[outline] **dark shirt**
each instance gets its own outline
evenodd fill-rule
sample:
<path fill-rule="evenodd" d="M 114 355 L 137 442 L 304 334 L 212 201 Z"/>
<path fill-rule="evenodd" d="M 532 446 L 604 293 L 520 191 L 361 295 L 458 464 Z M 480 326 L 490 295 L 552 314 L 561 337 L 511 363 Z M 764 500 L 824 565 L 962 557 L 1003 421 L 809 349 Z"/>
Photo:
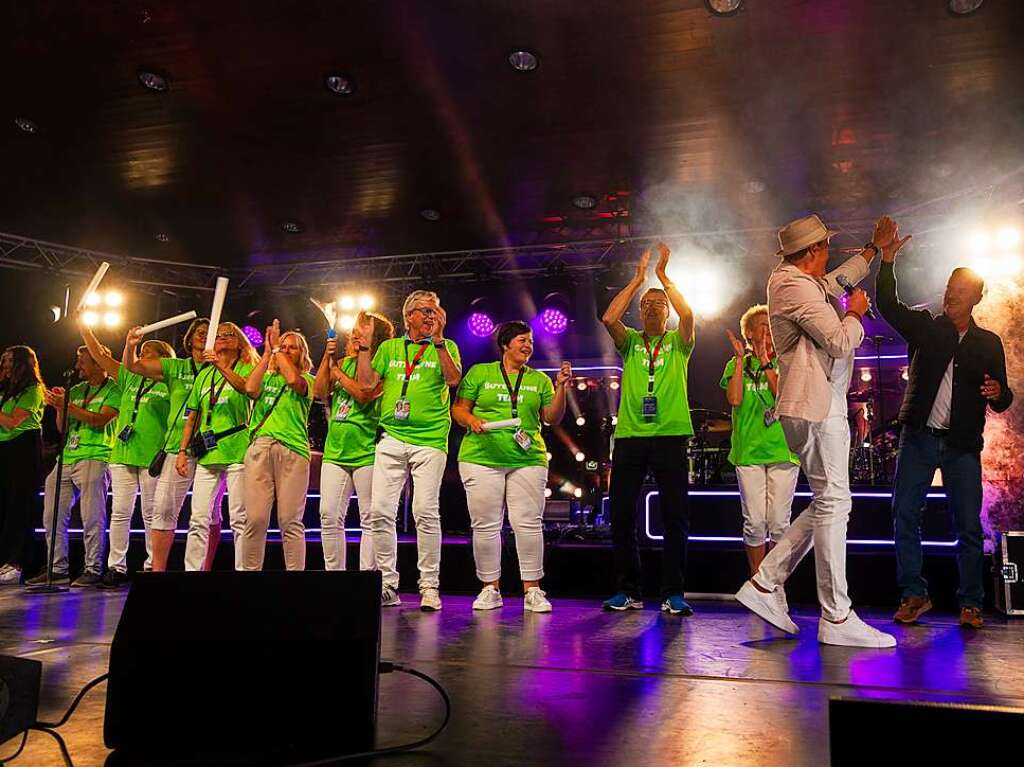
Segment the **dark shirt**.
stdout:
<path fill-rule="evenodd" d="M 934 317 L 927 310 L 913 310 L 899 301 L 893 264 L 882 262 L 876 283 L 877 307 L 884 318 L 907 342 L 910 365 L 908 382 L 899 416 L 901 424 L 917 428 L 925 427 L 949 362 L 953 360 L 953 378 L 949 428 L 947 440 L 952 446 L 971 451 L 982 451 L 986 406 L 1003 413 L 1011 404 L 1014 396 L 1007 383 L 1004 349 L 999 336 L 978 326 L 972 318 L 962 341 L 952 321 L 944 314 Z M 979 393 L 986 374 L 1001 385 L 1001 395 L 990 402 Z"/>

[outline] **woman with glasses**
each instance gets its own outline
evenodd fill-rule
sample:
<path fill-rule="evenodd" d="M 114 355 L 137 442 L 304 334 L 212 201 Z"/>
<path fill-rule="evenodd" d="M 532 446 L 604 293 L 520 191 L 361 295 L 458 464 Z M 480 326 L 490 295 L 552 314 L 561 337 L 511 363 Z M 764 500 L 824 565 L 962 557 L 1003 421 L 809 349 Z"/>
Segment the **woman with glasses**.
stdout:
<path fill-rule="evenodd" d="M 27 346 L 9 346 L 0 357 L 0 488 L 0 584 L 18 584 L 21 580 L 28 544 L 31 539 L 34 518 L 39 506 L 38 493 L 42 482 L 41 421 L 45 405 L 45 389 L 34 350 Z"/>
<path fill-rule="evenodd" d="M 264 353 L 259 363 L 248 377 L 246 391 L 255 404 L 249 436 L 250 443 L 245 455 L 246 521 L 243 543 L 244 569 L 258 571 L 263 569 L 267 533 L 272 507 L 276 506 L 286 570 L 305 570 L 305 531 L 303 517 L 305 511 L 309 478 L 310 449 L 308 434 L 308 418 L 314 391 L 314 378 L 309 372 L 312 366 L 307 340 L 301 333 L 291 331 L 281 334 L 277 319 L 266 331 Z"/>
<path fill-rule="evenodd" d="M 503 602 L 500 590 L 501 556 L 501 530 L 506 506 L 515 537 L 524 592 L 524 610 L 547 613 L 553 608 L 541 588 L 544 546 L 542 523 L 548 470 L 546 448 L 541 433 L 541 423 L 560 424 L 566 408 L 566 389 L 572 378 L 570 363 L 563 361 L 554 386 L 548 376 L 527 366 L 533 352 L 533 332 L 525 322 L 507 322 L 498 328 L 496 337 L 501 356 L 499 362 L 475 364 L 462 380 L 452 412 L 455 421 L 468 430 L 459 451 L 459 469 L 466 491 L 473 533 L 473 547 L 477 576 L 484 586 L 472 606 L 476 611 L 500 608 Z M 505 421 L 507 425 L 489 430 L 487 425 Z"/>
<path fill-rule="evenodd" d="M 244 459 L 248 441 L 249 399 L 245 392 L 246 379 L 259 359 L 255 349 L 238 326 L 228 321 L 219 325 L 213 351 L 203 352 L 203 361 L 208 364 L 198 373 L 186 406 L 188 411 L 176 460 L 176 469 L 180 477 L 187 477 L 190 471 L 189 450 L 196 459 L 190 522 L 185 555 L 185 570 L 211 570 L 222 523 L 221 502 L 226 490 L 228 497 L 228 510 L 234 545 L 234 568 L 242 569 L 242 544 L 246 514 L 244 478 Z"/>

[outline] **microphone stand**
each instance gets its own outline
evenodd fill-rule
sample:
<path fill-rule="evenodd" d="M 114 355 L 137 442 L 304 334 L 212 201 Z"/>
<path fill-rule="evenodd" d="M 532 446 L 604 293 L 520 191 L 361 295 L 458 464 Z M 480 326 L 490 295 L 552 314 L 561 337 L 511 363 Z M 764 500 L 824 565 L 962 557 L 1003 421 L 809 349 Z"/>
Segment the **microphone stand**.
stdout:
<path fill-rule="evenodd" d="M 876 384 L 878 408 L 878 420 L 884 438 L 887 428 L 887 423 L 885 415 L 883 381 L 882 382 L 881 349 L 882 345 L 886 338 L 880 335 L 869 336 L 875 348 L 876 366 Z M 884 462 L 880 462 L 880 475 L 887 484 L 889 479 Z M 872 448 L 874 445 L 874 439 L 872 433 Z"/>
<path fill-rule="evenodd" d="M 45 584 L 28 587 L 27 592 L 35 594 L 54 594 L 70 592 L 70 588 L 53 584 L 53 571 L 56 543 L 56 538 L 58 534 L 58 521 L 64 464 L 64 452 L 69 431 L 69 417 L 70 391 L 75 372 L 73 368 L 64 371 L 64 398 L 61 422 L 64 427 L 60 435 L 56 469 L 55 485 L 52 510 L 50 542 L 47 566 L 47 579 Z"/>

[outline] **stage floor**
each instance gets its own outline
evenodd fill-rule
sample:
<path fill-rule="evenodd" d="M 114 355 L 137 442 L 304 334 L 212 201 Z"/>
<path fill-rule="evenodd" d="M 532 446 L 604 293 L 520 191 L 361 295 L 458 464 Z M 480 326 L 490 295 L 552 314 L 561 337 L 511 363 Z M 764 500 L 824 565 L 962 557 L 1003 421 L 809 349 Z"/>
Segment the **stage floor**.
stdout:
<path fill-rule="evenodd" d="M 1024 705 L 1024 623 L 989 614 L 986 628 L 972 633 L 960 629 L 951 613 L 929 614 L 922 625 L 895 629 L 901 645 L 897 650 L 860 650 L 818 646 L 816 613 L 808 607 L 794 609 L 802 637 L 786 640 L 732 602 L 695 601 L 696 616 L 684 619 L 662 615 L 651 600 L 645 610 L 619 614 L 602 613 L 596 601 L 557 598 L 551 615 L 523 614 L 521 598 L 509 596 L 502 611 L 473 613 L 467 596 L 446 596 L 441 614 L 420 613 L 415 594 L 403 594 L 404 605 L 383 611 L 383 658 L 403 662 L 436 677 L 448 690 L 455 706 L 450 727 L 429 749 L 433 756 L 410 754 L 378 760 L 381 765 L 674 765 L 828 765 L 827 700 L 834 696 Z M 41 719 L 58 718 L 81 686 L 106 670 L 110 644 L 125 595 L 91 590 L 56 596 L 31 596 L 7 586 L 0 593 L 0 653 L 38 659 L 44 663 Z M 421 737 L 437 724 L 443 710 L 435 692 L 420 681 L 397 674 L 381 678 L 379 744 L 383 746 Z M 105 761 L 102 733 L 105 686 L 92 690 L 63 732 L 77 767 L 96 767 Z M 34 732 L 19 763 L 36 767 L 61 764 L 55 741 Z M 317 658 L 301 658 L 301 668 L 316 689 Z M 189 715 L 184 710 L 170 737 L 188 737 Z M 891 629 L 887 613 L 862 611 L 862 616 Z M 0 746 L 0 758 L 12 752 L 20 738 Z M 320 690 L 308 703 L 316 706 L 331 690 Z"/>

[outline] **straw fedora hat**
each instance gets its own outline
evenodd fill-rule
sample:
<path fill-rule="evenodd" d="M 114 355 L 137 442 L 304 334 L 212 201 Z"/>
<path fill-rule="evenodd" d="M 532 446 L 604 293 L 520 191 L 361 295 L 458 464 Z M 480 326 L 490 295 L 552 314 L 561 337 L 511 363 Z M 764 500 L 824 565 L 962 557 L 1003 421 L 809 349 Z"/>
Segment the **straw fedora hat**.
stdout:
<path fill-rule="evenodd" d="M 826 240 L 834 235 L 836 231 L 828 229 L 817 214 L 812 214 L 790 222 L 778 231 L 779 249 L 775 255 L 782 257 L 789 256 L 822 240 Z"/>

